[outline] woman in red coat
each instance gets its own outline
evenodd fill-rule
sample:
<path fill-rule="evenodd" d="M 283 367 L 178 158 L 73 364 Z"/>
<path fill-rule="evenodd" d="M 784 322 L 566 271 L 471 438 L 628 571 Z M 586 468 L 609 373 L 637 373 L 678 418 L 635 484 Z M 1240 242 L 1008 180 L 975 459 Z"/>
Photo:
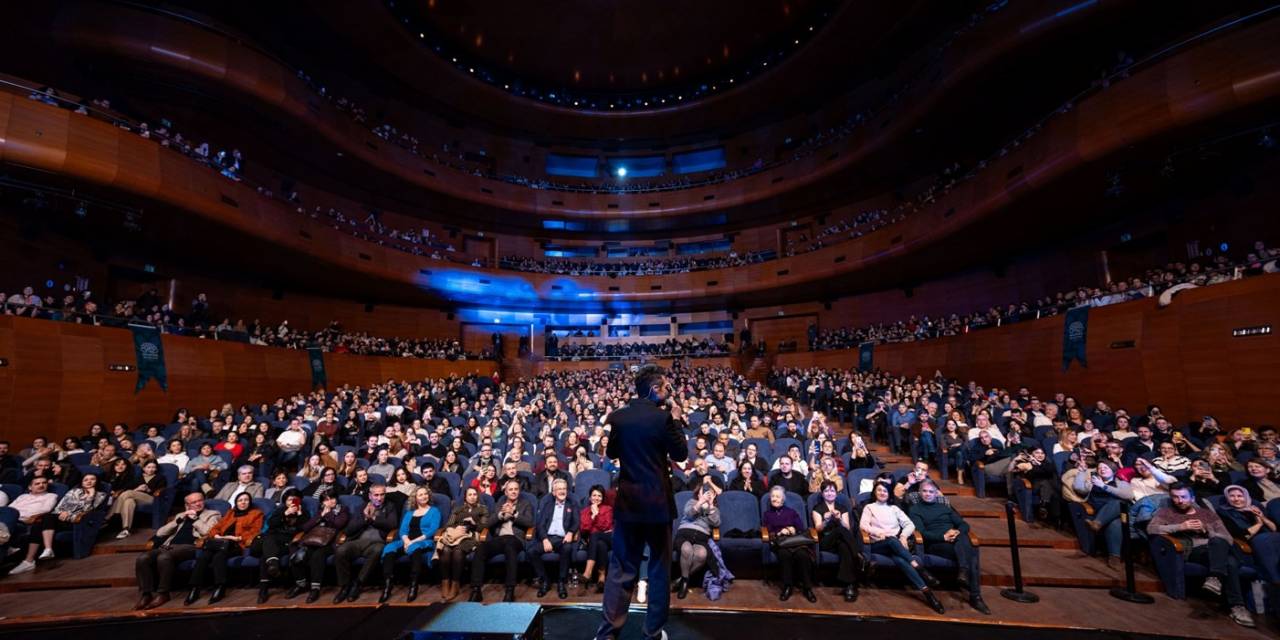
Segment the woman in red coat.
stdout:
<path fill-rule="evenodd" d="M 582 511 L 580 519 L 580 532 L 589 553 L 583 575 L 589 585 L 594 582 L 596 593 L 602 593 L 612 544 L 613 522 L 612 507 L 605 503 L 605 487 L 596 484 L 590 490 L 588 504 Z M 596 566 L 600 566 L 600 578 L 598 582 L 592 578 Z"/>

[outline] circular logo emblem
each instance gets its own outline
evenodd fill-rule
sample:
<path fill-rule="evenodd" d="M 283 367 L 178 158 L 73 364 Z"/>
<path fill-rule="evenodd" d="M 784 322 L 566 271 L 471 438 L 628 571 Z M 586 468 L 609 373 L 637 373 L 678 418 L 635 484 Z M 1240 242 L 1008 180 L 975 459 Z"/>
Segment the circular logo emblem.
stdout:
<path fill-rule="evenodd" d="M 1085 326 L 1083 322 L 1075 321 L 1069 325 L 1067 330 L 1069 339 L 1073 341 L 1078 341 L 1084 338 L 1085 332 Z"/>

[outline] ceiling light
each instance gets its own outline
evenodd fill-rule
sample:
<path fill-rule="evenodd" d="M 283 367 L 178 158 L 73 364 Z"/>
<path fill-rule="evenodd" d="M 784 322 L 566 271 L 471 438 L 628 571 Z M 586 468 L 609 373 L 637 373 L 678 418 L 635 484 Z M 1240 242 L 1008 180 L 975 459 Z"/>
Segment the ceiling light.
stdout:
<path fill-rule="evenodd" d="M 627 169 L 623 166 L 618 166 L 615 172 L 618 178 L 625 178 L 627 174 Z"/>

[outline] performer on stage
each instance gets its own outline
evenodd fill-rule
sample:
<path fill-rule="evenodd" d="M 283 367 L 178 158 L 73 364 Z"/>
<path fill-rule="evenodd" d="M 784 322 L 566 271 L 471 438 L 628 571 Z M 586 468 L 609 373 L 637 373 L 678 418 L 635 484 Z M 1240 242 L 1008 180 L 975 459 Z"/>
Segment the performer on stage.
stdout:
<path fill-rule="evenodd" d="M 678 406 L 669 405 L 671 386 L 663 370 L 655 365 L 646 365 L 637 372 L 635 379 L 636 397 L 606 418 L 611 430 L 606 452 L 609 458 L 619 459 L 621 468 L 614 508 L 614 527 L 613 544 L 603 601 L 603 621 L 596 635 L 598 640 L 617 639 L 625 623 L 645 545 L 649 547 L 647 612 L 643 629 L 644 638 L 666 639 L 664 627 L 668 617 L 670 600 L 669 574 L 672 551 L 671 524 L 676 514 L 669 461 L 685 461 L 689 453 Z"/>

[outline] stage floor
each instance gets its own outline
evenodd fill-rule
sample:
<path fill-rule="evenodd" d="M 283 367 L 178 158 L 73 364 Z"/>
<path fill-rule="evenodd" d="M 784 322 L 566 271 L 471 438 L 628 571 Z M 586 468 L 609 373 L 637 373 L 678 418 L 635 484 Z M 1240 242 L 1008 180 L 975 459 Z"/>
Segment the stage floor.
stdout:
<path fill-rule="evenodd" d="M 1176 601 L 1157 593 L 1152 605 L 1129 604 L 1110 597 L 1105 589 L 1036 587 L 1041 603 L 1026 605 L 1004 600 L 995 588 L 983 589 L 993 615 L 986 617 L 968 608 L 961 593 L 943 590 L 938 594 L 949 612 L 943 616 L 932 613 L 915 594 L 894 587 L 864 588 L 858 602 L 846 605 L 832 587 L 817 590 L 819 601 L 812 605 L 797 596 L 785 603 L 778 601 L 776 588 L 753 579 L 736 582 L 720 601 L 712 602 L 695 590 L 685 601 L 673 599 L 673 625 L 686 625 L 693 638 L 727 637 L 725 622 L 753 631 L 752 636 L 781 640 L 814 631 L 810 621 L 824 630 L 837 621 L 857 626 L 857 634 L 880 629 L 905 629 L 919 622 L 931 630 L 939 623 L 948 623 L 947 634 L 970 628 L 982 630 L 984 640 L 990 640 L 993 626 L 1021 634 L 1048 638 L 1097 636 L 1098 628 L 1116 636 L 1142 634 L 1249 640 L 1275 637 L 1278 630 L 1258 616 L 1259 629 L 1240 628 L 1204 600 Z M 117 638 L 123 624 L 137 640 L 174 636 L 151 635 L 152 628 L 180 634 L 189 640 L 219 637 L 278 639 L 280 633 L 317 640 L 329 638 L 389 638 L 429 607 L 438 607 L 439 588 L 424 589 L 417 603 L 404 603 L 402 587 L 387 606 L 376 605 L 377 591 L 368 591 L 354 604 L 331 606 L 332 589 L 314 606 L 286 600 L 278 589 L 266 605 L 256 605 L 256 589 L 236 588 L 217 606 L 182 607 L 180 598 L 159 609 L 141 614 L 129 611 L 138 594 L 134 588 L 67 589 L 0 594 L 0 639 L 27 637 L 34 626 L 44 630 L 62 629 L 78 638 Z M 548 607 L 548 638 L 587 638 L 598 621 L 599 596 L 587 594 L 560 601 L 552 594 L 540 600 L 526 584 L 516 590 L 520 602 L 538 602 Z M 487 602 L 499 602 L 501 585 L 486 586 Z M 771 619 L 780 623 L 776 633 L 762 631 Z M 627 628 L 639 623 L 643 612 L 636 608 Z M 887 625 L 885 620 L 905 623 Z"/>

